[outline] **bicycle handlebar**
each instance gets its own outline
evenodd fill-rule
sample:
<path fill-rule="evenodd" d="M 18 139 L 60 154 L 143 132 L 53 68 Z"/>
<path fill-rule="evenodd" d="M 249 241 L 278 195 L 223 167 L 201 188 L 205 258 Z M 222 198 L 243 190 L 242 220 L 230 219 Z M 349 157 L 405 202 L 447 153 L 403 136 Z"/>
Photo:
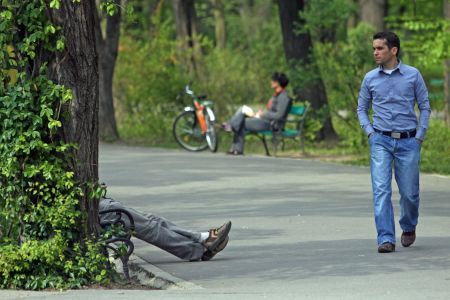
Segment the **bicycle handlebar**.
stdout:
<path fill-rule="evenodd" d="M 194 97 L 194 93 L 190 88 L 189 84 L 188 83 L 185 87 L 185 93 L 193 97 Z"/>

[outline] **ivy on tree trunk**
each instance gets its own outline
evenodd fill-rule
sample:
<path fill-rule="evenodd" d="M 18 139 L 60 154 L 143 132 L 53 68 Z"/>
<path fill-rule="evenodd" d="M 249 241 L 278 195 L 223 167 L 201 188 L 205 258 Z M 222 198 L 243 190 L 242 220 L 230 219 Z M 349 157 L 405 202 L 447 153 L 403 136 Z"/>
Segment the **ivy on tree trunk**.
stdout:
<path fill-rule="evenodd" d="M 87 213 L 87 221 L 84 225 L 85 234 L 96 234 L 98 230 L 98 202 L 91 198 L 93 185 L 97 184 L 98 180 L 98 123 L 99 101 L 99 84 L 98 61 L 95 39 L 95 22 L 94 15 L 96 8 L 94 0 L 84 0 L 77 4 L 70 1 L 62 1 L 59 9 L 46 10 L 50 19 L 55 26 L 60 26 L 65 43 L 65 51 L 56 53 L 55 58 L 50 66 L 50 79 L 71 89 L 73 93 L 73 99 L 65 109 L 70 116 L 63 121 L 63 140 L 68 143 L 75 143 L 77 147 L 73 160 L 69 162 L 75 173 L 75 177 L 82 187 L 83 191 L 83 196 L 80 202 L 80 210 Z"/>

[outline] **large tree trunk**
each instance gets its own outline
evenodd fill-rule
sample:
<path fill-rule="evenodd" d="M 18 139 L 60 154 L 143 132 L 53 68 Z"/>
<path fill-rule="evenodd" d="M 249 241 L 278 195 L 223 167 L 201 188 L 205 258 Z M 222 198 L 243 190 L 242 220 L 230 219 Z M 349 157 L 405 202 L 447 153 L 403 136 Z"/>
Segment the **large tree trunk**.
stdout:
<path fill-rule="evenodd" d="M 224 6 L 222 0 L 212 0 L 214 19 L 215 17 L 215 30 L 216 44 L 217 48 L 221 49 L 225 48 L 226 40 L 226 34 L 225 17 Z"/>
<path fill-rule="evenodd" d="M 387 0 L 359 0 L 360 17 L 361 21 L 371 24 L 375 28 L 377 32 L 383 31 L 385 28 L 385 24 L 384 19 L 386 15 L 387 9 Z"/>
<path fill-rule="evenodd" d="M 95 0 L 83 0 L 78 3 L 71 1 L 61 1 L 60 9 L 49 9 L 48 14 L 54 24 L 61 26 L 63 35 L 65 39 L 65 50 L 56 54 L 55 62 L 52 66 L 50 75 L 54 81 L 71 89 L 73 93 L 73 99 L 66 108 L 69 115 L 63 121 L 62 135 L 65 142 L 77 144 L 77 149 L 73 158 L 69 163 L 76 178 L 81 185 L 84 195 L 79 204 L 82 212 L 86 213 L 87 219 L 86 224 L 80 224 L 81 232 L 86 236 L 98 233 L 98 202 L 90 198 L 91 186 L 98 184 L 98 94 L 99 82 L 97 53 L 95 42 L 95 21 L 94 16 L 96 9 Z"/>
<path fill-rule="evenodd" d="M 180 41 L 180 53 L 191 53 L 187 59 L 187 63 L 190 70 L 201 74 L 199 67 L 199 62 L 202 56 L 202 53 L 198 38 L 198 23 L 196 13 L 194 0 L 172 0 L 173 11 L 175 16 L 177 36 Z"/>
<path fill-rule="evenodd" d="M 278 0 L 280 21 L 283 37 L 283 44 L 286 58 L 293 69 L 299 63 L 307 67 L 305 69 L 316 69 L 311 63 L 312 46 L 312 41 L 309 33 L 296 33 L 298 26 L 304 25 L 305 21 L 300 16 L 300 12 L 304 10 L 306 1 L 302 0 Z M 312 82 L 305 88 L 301 90 L 294 85 L 294 91 L 297 96 L 310 102 L 314 110 L 318 110 L 327 105 L 327 99 L 325 87 L 320 77 Z M 325 120 L 318 139 L 336 139 L 336 134 L 332 126 L 331 118 L 329 115 Z M 319 70 L 311 70 L 316 74 Z"/>
<path fill-rule="evenodd" d="M 445 121 L 446 119 L 447 126 L 450 126 L 450 58 L 449 60 L 448 58 L 444 60 L 444 89 L 445 111 Z M 443 6 L 444 12 L 444 16 L 447 20 L 450 19 L 450 1 L 446 0 L 444 0 L 444 8 Z"/>
<path fill-rule="evenodd" d="M 120 7 L 114 15 L 106 17 L 106 31 L 104 36 L 102 32 L 100 18 L 98 11 L 95 11 L 96 21 L 95 27 L 96 37 L 96 43 L 99 56 L 99 136 L 100 140 L 109 142 L 116 141 L 119 139 L 116 123 L 113 99 L 113 79 L 115 66 L 118 52 L 118 48 L 120 33 L 121 12 L 120 5 L 122 0 L 115 0 L 115 4 Z"/>

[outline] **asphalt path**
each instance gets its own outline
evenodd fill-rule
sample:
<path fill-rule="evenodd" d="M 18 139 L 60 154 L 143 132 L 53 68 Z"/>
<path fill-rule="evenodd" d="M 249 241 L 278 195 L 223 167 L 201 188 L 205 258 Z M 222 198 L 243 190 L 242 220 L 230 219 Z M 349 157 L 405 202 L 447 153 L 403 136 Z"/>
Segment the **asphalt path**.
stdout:
<path fill-rule="evenodd" d="M 139 257 L 172 275 L 190 282 L 201 288 L 182 292 L 162 292 L 161 297 L 181 296 L 204 297 L 246 298 L 293 299 L 362 299 L 392 297 L 399 299 L 450 299 L 450 177 L 427 174 L 421 174 L 421 214 L 417 231 L 417 242 L 410 248 L 403 248 L 397 241 L 397 253 L 378 255 L 371 200 L 370 177 L 368 168 L 297 159 L 269 158 L 258 156 L 231 157 L 223 154 L 191 153 L 182 151 L 106 145 L 100 145 L 100 179 L 108 185 L 108 195 L 135 209 L 161 215 L 182 226 L 194 230 L 205 231 L 230 219 L 233 223 L 228 247 L 210 262 L 185 262 L 153 246 L 137 240 L 135 252 Z M 393 199 L 398 221 L 398 192 L 394 183 Z M 397 227 L 398 237 L 402 231 Z"/>

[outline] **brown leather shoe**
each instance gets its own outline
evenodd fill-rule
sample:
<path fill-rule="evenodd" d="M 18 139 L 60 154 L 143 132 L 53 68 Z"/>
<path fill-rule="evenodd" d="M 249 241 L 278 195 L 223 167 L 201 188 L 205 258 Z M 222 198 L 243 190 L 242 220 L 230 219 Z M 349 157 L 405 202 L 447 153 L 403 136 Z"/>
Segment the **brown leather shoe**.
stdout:
<path fill-rule="evenodd" d="M 401 236 L 401 243 L 403 247 L 408 247 L 412 245 L 415 241 L 416 236 L 415 231 L 411 231 L 413 232 L 403 232 Z"/>
<path fill-rule="evenodd" d="M 378 253 L 388 253 L 395 252 L 395 244 L 394 244 L 387 242 L 380 245 L 379 245 L 378 249 Z"/>
<path fill-rule="evenodd" d="M 228 235 L 232 225 L 231 221 L 229 221 L 217 228 L 211 229 L 209 232 L 209 236 L 203 243 L 204 247 L 208 250 L 211 251 L 215 251 L 222 242 L 226 239 Z"/>
<path fill-rule="evenodd" d="M 203 255 L 201 259 L 203 261 L 208 261 L 212 259 L 215 255 L 221 251 L 227 246 L 229 239 L 229 237 L 227 236 L 224 241 L 217 246 L 216 249 L 212 250 L 206 250 Z"/>

